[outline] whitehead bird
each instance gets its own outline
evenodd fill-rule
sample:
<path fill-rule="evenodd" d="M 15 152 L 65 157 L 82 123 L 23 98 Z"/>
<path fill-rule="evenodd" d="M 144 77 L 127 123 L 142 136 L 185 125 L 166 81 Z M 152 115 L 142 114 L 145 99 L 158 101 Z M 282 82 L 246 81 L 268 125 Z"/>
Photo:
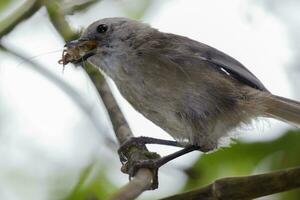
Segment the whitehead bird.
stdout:
<path fill-rule="evenodd" d="M 212 151 L 218 148 L 222 139 L 230 136 L 229 132 L 243 124 L 247 124 L 257 117 L 275 118 L 300 127 L 300 103 L 295 101 L 271 94 L 256 76 L 235 59 L 214 48 L 183 36 L 162 32 L 146 24 L 135 20 L 124 18 L 105 18 L 91 24 L 78 40 L 70 42 L 66 44 L 67 49 L 60 63 L 66 64 L 70 62 L 77 63 L 86 60 L 98 68 L 113 80 L 123 96 L 136 110 L 172 136 L 177 142 L 167 141 L 145 137 L 134 139 L 143 143 L 155 143 L 171 145 L 185 146 L 184 149 L 167 158 L 164 162 L 160 162 L 159 166 L 178 156 L 197 149 L 204 152 Z"/>

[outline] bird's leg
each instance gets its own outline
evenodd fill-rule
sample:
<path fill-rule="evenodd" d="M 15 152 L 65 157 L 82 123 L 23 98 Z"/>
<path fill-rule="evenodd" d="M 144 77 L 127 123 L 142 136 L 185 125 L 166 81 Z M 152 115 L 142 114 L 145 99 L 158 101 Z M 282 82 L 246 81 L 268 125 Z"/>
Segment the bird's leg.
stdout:
<path fill-rule="evenodd" d="M 155 144 L 172 146 L 179 147 L 185 147 L 187 146 L 183 144 L 176 141 L 172 141 L 160 139 L 148 137 L 141 136 L 143 137 L 132 137 L 127 141 L 123 144 L 121 146 L 118 151 L 119 156 L 122 163 L 126 161 L 127 160 L 125 155 L 129 148 L 133 146 L 136 146 L 141 148 L 144 149 L 146 144 Z"/>
<path fill-rule="evenodd" d="M 180 150 L 168 155 L 161 158 L 157 159 L 157 166 L 160 167 L 162 166 L 168 162 L 174 159 L 191 152 L 197 150 L 199 150 L 199 147 L 198 146 L 190 145 L 192 146 L 188 146 Z"/>

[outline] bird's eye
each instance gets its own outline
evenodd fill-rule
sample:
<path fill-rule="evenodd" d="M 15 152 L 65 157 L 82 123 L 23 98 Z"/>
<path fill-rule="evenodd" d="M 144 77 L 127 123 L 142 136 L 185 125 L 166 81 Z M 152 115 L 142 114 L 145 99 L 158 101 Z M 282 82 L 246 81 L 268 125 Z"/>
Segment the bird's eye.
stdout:
<path fill-rule="evenodd" d="M 97 31 L 98 33 L 102 33 L 106 32 L 108 28 L 107 25 L 103 24 L 101 24 L 97 26 Z"/>

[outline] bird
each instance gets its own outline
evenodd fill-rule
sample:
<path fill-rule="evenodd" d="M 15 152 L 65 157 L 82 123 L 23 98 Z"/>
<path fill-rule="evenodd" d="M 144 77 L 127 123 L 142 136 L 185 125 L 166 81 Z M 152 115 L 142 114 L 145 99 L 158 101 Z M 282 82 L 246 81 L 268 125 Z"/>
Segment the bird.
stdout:
<path fill-rule="evenodd" d="M 300 103 L 296 101 L 272 94 L 254 74 L 238 61 L 230 56 L 210 46 L 183 36 L 162 32 L 143 22 L 126 18 L 114 17 L 99 20 L 88 26 L 79 39 L 66 43 L 66 53 L 60 63 L 65 64 L 69 62 L 76 63 L 87 61 L 113 80 L 121 94 L 138 112 L 171 135 L 175 141 L 166 141 L 158 138 L 144 137 L 136 138 L 131 141 L 146 143 L 156 143 L 183 147 L 183 149 L 170 156 L 164 161 L 160 165 L 186 153 L 196 150 L 207 152 L 216 151 L 222 144 L 222 140 L 230 137 L 230 132 L 245 124 L 250 124 L 252 120 L 258 117 L 274 118 L 300 127 Z"/>

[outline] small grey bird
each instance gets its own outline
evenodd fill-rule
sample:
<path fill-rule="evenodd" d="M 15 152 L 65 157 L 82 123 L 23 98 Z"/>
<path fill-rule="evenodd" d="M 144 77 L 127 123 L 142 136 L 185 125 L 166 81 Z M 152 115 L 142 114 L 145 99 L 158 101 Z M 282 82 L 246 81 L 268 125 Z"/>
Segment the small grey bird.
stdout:
<path fill-rule="evenodd" d="M 229 137 L 228 133 L 243 124 L 247 124 L 257 117 L 264 117 L 275 118 L 299 126 L 300 122 L 300 103 L 292 100 L 277 96 L 271 94 L 257 78 L 237 60 L 214 48 L 186 37 L 168 33 L 163 33 L 148 25 L 135 20 L 124 18 L 105 18 L 91 24 L 78 40 L 66 43 L 67 51 L 60 63 L 65 64 L 69 62 L 77 63 L 86 60 L 102 71 L 114 81 L 124 98 L 140 113 L 170 134 L 177 142 L 169 142 L 157 139 L 143 137 L 139 139 L 144 143 L 154 143 L 174 145 L 188 144 L 186 148 L 172 158 L 197 149 L 206 152 L 214 150 L 218 147 L 222 138 Z"/>

